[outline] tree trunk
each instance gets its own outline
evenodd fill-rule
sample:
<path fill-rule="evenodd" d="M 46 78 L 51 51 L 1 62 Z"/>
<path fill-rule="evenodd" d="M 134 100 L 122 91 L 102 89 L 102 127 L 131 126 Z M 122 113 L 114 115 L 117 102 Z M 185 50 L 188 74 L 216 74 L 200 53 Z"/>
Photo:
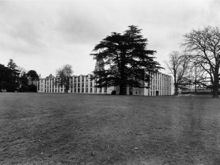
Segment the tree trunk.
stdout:
<path fill-rule="evenodd" d="M 175 92 L 174 90 L 174 95 L 178 95 L 178 84 L 174 84 Z"/>
<path fill-rule="evenodd" d="M 213 86 L 213 98 L 218 98 L 218 82 L 215 82 Z"/>
<path fill-rule="evenodd" d="M 123 80 L 127 79 L 125 77 L 125 70 L 124 57 L 125 57 L 124 53 L 122 54 L 121 55 L 121 68 L 120 72 L 121 78 L 120 91 L 119 95 L 126 95 L 125 89 L 125 85 L 127 85 L 123 82 L 126 82 Z"/>
<path fill-rule="evenodd" d="M 70 87 L 66 85 L 65 88 L 65 93 L 68 93 L 69 88 Z"/>
<path fill-rule="evenodd" d="M 69 77 L 67 77 L 65 87 L 65 93 L 68 93 L 69 87 Z"/>
<path fill-rule="evenodd" d="M 126 84 L 121 84 L 120 86 L 120 90 L 119 95 L 126 95 L 125 88 L 124 89 L 125 85 Z"/>
<path fill-rule="evenodd" d="M 218 69 L 216 69 L 216 71 L 214 75 L 214 79 L 213 90 L 213 98 L 218 98 L 218 89 L 219 85 L 218 74 Z"/>
<path fill-rule="evenodd" d="M 218 98 L 218 88 L 215 88 L 214 86 L 213 91 L 213 98 Z"/>

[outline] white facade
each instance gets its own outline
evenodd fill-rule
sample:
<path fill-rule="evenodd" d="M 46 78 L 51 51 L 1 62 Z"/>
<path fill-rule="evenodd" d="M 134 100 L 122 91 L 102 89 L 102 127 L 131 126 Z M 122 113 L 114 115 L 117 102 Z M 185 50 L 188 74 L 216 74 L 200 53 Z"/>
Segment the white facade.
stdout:
<path fill-rule="evenodd" d="M 89 75 L 72 76 L 70 79 L 70 86 L 68 92 L 69 93 L 90 93 L 105 94 L 110 93 L 115 89 L 113 88 L 98 88 L 94 87 L 95 85 L 95 81 L 90 79 L 91 77 L 90 73 Z M 56 78 L 51 75 L 46 78 L 43 78 L 38 81 L 37 90 L 38 92 L 49 93 L 64 93 L 65 91 L 65 87 L 63 86 L 56 85 L 55 82 Z"/>
<path fill-rule="evenodd" d="M 171 95 L 171 76 L 160 73 L 158 73 L 153 75 L 150 84 L 150 88 L 137 88 L 127 87 L 127 95 L 139 95 L 152 96 Z M 88 75 L 72 76 L 70 79 L 70 87 L 68 93 L 81 93 L 102 94 L 111 94 L 111 93 L 114 89 L 118 95 L 119 91 L 119 87 L 97 88 L 95 86 L 95 80 L 90 79 L 92 75 Z M 65 92 L 65 88 L 55 84 L 55 82 L 56 78 L 51 75 L 47 77 L 39 80 L 38 82 L 37 89 L 38 92 L 47 93 L 63 93 Z"/>
<path fill-rule="evenodd" d="M 137 95 L 154 96 L 171 95 L 172 93 L 172 80 L 171 76 L 161 73 L 157 73 L 153 75 L 152 74 L 151 82 L 150 80 L 149 88 L 131 88 L 127 87 L 127 95 Z M 117 93 L 119 90 L 120 89 L 117 89 Z M 146 86 L 148 86 L 147 84 L 146 82 Z"/>

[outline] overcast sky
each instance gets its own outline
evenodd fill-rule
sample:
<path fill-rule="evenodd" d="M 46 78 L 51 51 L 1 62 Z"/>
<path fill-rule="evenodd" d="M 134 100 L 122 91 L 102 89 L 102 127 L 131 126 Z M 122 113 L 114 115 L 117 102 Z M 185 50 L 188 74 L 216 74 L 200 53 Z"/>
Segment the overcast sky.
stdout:
<path fill-rule="evenodd" d="M 90 54 L 96 44 L 112 32 L 122 32 L 128 29 L 128 25 L 135 25 L 142 29 L 142 35 L 148 39 L 148 49 L 157 51 L 156 56 L 158 61 L 164 66 L 163 60 L 167 60 L 169 53 L 175 50 L 182 51 L 180 45 L 183 41 L 183 35 L 195 29 L 202 28 L 209 25 L 220 27 L 220 0 L 73 0 L 69 1 L 61 0 L 52 1 L 40 0 L 10 0 L 4 1 L 0 0 L 0 64 L 7 66 L 9 59 L 13 59 L 16 64 L 26 70 L 36 70 L 42 77 L 46 77 L 51 73 L 55 75 L 56 70 L 66 64 L 73 65 L 74 75 L 87 74 L 92 72 L 95 66 L 95 62 Z"/>

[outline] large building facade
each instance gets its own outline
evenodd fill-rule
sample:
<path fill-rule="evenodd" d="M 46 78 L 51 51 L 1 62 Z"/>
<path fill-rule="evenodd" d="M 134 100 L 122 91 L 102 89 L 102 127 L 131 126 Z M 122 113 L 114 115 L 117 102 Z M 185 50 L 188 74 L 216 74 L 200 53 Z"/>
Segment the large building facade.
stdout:
<path fill-rule="evenodd" d="M 139 95 L 152 96 L 171 95 L 172 93 L 171 94 L 172 89 L 171 88 L 172 84 L 171 76 L 161 73 L 157 73 L 152 76 L 151 81 L 149 85 L 151 87 L 147 88 L 141 88 L 127 87 L 126 94 L 129 95 Z M 92 74 L 90 74 L 86 75 L 72 76 L 70 79 L 70 87 L 68 93 L 73 93 L 104 94 L 111 94 L 114 89 L 118 95 L 119 91 L 119 87 L 111 87 L 99 88 L 95 87 L 95 81 L 91 79 Z M 55 83 L 56 79 L 53 75 L 49 75 L 48 77 L 40 79 L 37 84 L 37 91 L 41 93 L 63 93 L 66 91 L 65 90 L 64 86 L 59 86 L 59 85 Z"/>

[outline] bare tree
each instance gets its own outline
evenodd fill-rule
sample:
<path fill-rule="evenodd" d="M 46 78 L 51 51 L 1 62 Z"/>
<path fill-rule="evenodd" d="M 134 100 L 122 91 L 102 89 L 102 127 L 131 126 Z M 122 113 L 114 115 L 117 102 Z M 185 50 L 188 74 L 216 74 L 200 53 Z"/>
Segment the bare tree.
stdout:
<path fill-rule="evenodd" d="M 61 68 L 57 69 L 56 77 L 57 79 L 56 83 L 61 86 L 64 86 L 65 87 L 65 91 L 67 94 L 69 89 L 70 83 L 70 78 L 73 72 L 72 67 L 71 65 L 67 64 Z"/>
<path fill-rule="evenodd" d="M 195 63 L 200 66 L 208 73 L 210 78 L 213 91 L 213 97 L 218 97 L 219 77 L 220 57 L 220 29 L 217 27 L 213 27 L 210 26 L 206 27 L 201 30 L 193 30 L 193 31 L 189 33 L 184 35 L 185 40 L 183 44 L 186 48 L 187 51 L 191 52 L 192 55 L 193 53 L 194 58 L 193 58 Z"/>
<path fill-rule="evenodd" d="M 189 69 L 189 78 L 192 86 L 193 85 L 194 85 L 194 89 L 196 93 L 197 91 L 197 89 L 200 88 L 208 88 L 206 87 L 210 86 L 210 82 L 206 71 L 201 67 L 202 66 L 196 63 L 198 62 L 192 61 L 191 61 Z"/>
<path fill-rule="evenodd" d="M 169 56 L 169 62 L 165 61 L 165 63 L 167 66 L 174 79 L 174 83 L 175 93 L 173 94 L 178 95 L 178 89 L 184 85 L 186 85 L 188 82 L 188 74 L 187 76 L 188 71 L 188 67 L 190 62 L 190 58 L 186 55 L 185 54 L 181 55 L 178 51 L 173 51 Z"/>

